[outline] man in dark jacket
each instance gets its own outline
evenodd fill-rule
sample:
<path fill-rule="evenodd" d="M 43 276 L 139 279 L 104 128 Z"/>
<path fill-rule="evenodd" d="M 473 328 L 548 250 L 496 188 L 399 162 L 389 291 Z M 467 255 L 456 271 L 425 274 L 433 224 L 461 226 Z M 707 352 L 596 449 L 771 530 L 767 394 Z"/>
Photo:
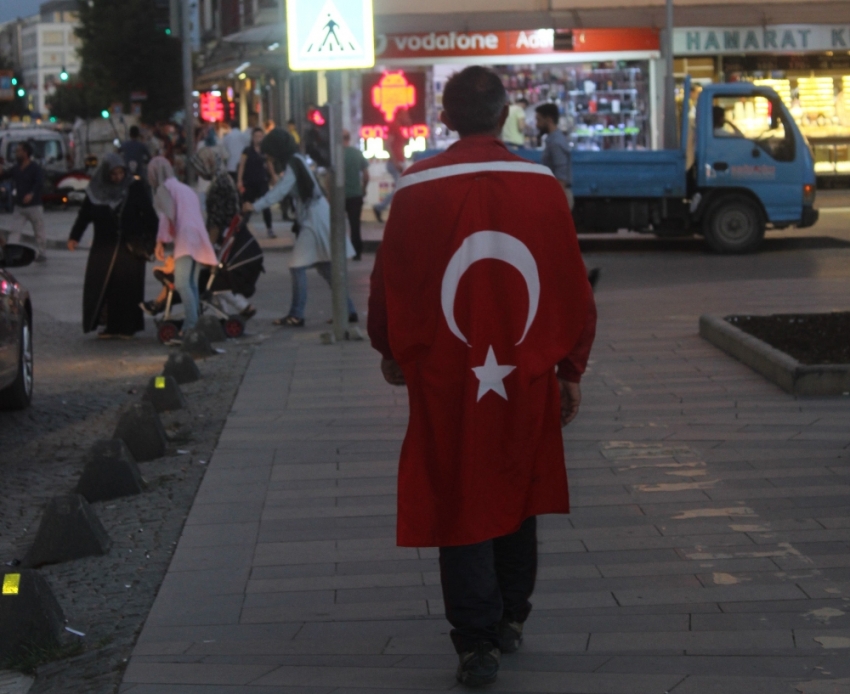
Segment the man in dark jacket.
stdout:
<path fill-rule="evenodd" d="M 32 159 L 33 149 L 29 142 L 21 142 L 17 147 L 15 157 L 17 163 L 6 171 L 0 165 L 0 179 L 11 178 L 15 186 L 14 199 L 15 207 L 12 218 L 12 230 L 8 241 L 15 243 L 19 243 L 25 222 L 29 222 L 34 231 L 38 249 L 37 263 L 45 261 L 46 237 L 44 226 L 42 195 L 44 183 L 44 170 Z"/>

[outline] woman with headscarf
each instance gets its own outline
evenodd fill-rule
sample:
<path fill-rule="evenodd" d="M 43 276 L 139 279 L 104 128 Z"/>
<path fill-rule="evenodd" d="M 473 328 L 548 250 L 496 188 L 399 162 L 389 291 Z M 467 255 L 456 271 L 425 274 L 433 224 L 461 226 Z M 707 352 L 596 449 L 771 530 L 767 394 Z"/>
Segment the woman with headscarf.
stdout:
<path fill-rule="evenodd" d="M 253 203 L 245 202 L 242 209 L 246 211 L 261 211 L 280 201 L 288 194 L 295 200 L 296 222 L 299 228 L 290 263 L 292 282 L 292 300 L 288 315 L 273 322 L 278 326 L 303 327 L 305 323 L 304 317 L 307 299 L 307 269 L 313 266 L 330 285 L 331 279 L 330 230 L 330 208 L 315 177 L 307 165 L 291 135 L 282 129 L 276 128 L 266 135 L 261 144 L 261 152 L 272 161 L 275 170 L 282 173 L 273 187 L 263 196 Z M 357 322 L 358 318 L 353 302 L 348 296 L 349 322 Z M 347 239 L 347 258 L 354 257 L 354 249 Z"/>
<path fill-rule="evenodd" d="M 226 169 L 226 155 L 218 146 L 201 148 L 192 158 L 193 166 L 200 177 L 211 182 L 206 192 L 206 223 L 211 242 L 216 245 L 222 233 L 229 227 L 234 216 L 239 215 L 239 196 L 236 185 Z"/>
<path fill-rule="evenodd" d="M 90 222 L 94 227 L 94 235 L 86 269 L 83 296 L 83 330 L 87 333 L 96 329 L 98 325 L 105 324 L 105 329 L 98 334 L 98 338 L 129 338 L 136 332 L 144 329 L 144 317 L 139 305 L 144 297 L 146 253 L 152 251 L 157 227 L 157 218 L 143 183 L 127 175 L 125 159 L 119 154 L 106 154 L 93 175 L 67 244 L 70 250 L 75 251 Z"/>
<path fill-rule="evenodd" d="M 148 165 L 148 179 L 154 194 L 154 207 L 159 217 L 159 226 L 155 251 L 156 258 L 162 262 L 165 258 L 164 244 L 173 243 L 175 287 L 180 294 L 184 309 L 183 333 L 194 328 L 197 322 L 200 302 L 200 295 L 198 283 L 202 265 L 216 266 L 217 260 L 204 223 L 197 194 L 188 186 L 177 180 L 171 164 L 163 157 L 154 157 Z"/>
<path fill-rule="evenodd" d="M 192 159 L 193 166 L 200 177 L 211 182 L 206 194 L 207 229 L 211 241 L 215 247 L 235 216 L 239 214 L 239 195 L 235 184 L 226 167 L 226 151 L 218 147 L 204 147 Z M 236 288 L 229 290 L 218 290 L 218 296 L 235 312 L 246 318 L 252 318 L 256 311 L 247 298 L 236 290 L 241 289 L 237 284 Z M 254 291 L 246 292 L 250 296 Z"/>

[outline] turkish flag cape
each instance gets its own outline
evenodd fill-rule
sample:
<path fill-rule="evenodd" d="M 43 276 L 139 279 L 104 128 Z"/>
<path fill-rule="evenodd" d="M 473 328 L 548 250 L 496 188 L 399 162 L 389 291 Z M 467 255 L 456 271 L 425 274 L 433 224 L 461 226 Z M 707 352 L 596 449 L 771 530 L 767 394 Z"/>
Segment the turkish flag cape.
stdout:
<path fill-rule="evenodd" d="M 548 169 L 516 157 L 492 137 L 464 138 L 444 153 L 411 167 L 400 180 L 380 251 L 384 277 L 390 346 L 406 377 L 410 406 L 409 426 L 401 454 L 398 483 L 398 544 L 404 546 L 446 546 L 471 544 L 514 532 L 527 516 L 570 511 L 560 421 L 560 399 L 554 366 L 569 354 L 583 330 L 592 298 L 567 201 L 561 186 Z"/>

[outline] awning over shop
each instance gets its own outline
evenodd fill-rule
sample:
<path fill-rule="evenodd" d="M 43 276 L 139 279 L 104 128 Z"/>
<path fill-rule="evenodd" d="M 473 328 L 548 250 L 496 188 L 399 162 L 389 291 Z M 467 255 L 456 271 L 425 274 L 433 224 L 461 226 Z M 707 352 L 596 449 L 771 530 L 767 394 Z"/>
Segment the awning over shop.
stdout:
<path fill-rule="evenodd" d="M 283 40 L 285 32 L 284 24 L 280 23 L 274 23 L 254 27 L 232 34 L 223 38 L 224 41 L 237 44 L 258 44 L 269 45 Z"/>

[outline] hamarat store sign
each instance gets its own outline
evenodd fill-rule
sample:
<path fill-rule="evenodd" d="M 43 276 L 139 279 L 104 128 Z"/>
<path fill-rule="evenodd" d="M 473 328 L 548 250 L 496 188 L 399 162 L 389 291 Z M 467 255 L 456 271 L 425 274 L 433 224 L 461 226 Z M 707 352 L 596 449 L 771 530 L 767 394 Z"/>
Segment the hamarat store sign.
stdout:
<path fill-rule="evenodd" d="M 674 28 L 674 54 L 678 56 L 764 54 L 784 53 L 788 54 L 836 51 L 850 51 L 850 25 L 769 25 L 763 26 Z"/>
<path fill-rule="evenodd" d="M 574 30 L 569 37 L 568 49 L 556 48 L 556 33 L 552 28 L 526 31 L 461 32 L 440 32 L 405 34 L 384 34 L 376 37 L 376 61 L 400 60 L 425 62 L 429 60 L 471 57 L 480 58 L 504 58 L 540 55 L 566 55 L 573 53 L 599 53 L 657 51 L 659 47 L 658 32 L 654 29 L 588 29 Z"/>

